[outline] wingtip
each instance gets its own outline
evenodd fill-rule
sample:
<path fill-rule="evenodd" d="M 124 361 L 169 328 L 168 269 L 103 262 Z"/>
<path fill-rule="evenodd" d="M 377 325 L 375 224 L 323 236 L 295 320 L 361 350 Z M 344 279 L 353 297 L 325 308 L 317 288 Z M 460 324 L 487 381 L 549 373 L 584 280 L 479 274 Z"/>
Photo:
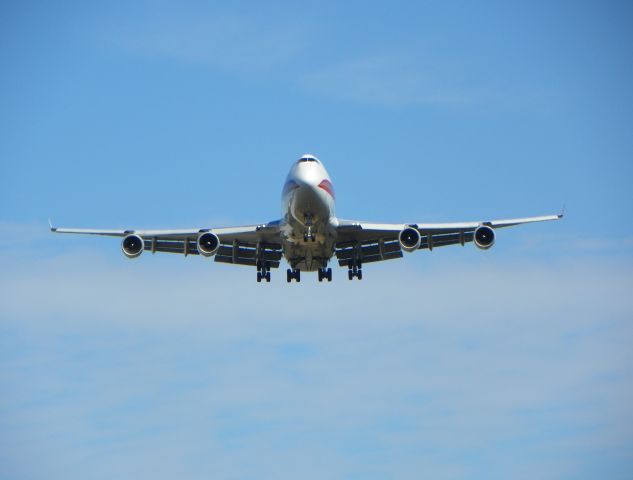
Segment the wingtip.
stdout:
<path fill-rule="evenodd" d="M 57 230 L 57 228 L 53 226 L 53 224 L 50 218 L 49 217 L 48 221 L 51 233 L 52 232 L 56 232 Z"/>
<path fill-rule="evenodd" d="M 558 215 L 559 220 L 565 216 L 566 204 L 563 204 L 561 212 Z"/>

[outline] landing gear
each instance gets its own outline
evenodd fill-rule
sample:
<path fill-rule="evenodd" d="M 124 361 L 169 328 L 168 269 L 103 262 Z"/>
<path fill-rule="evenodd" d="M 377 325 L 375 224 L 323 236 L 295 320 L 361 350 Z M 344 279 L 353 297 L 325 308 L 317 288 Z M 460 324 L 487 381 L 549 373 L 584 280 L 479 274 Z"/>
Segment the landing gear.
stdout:
<path fill-rule="evenodd" d="M 314 234 L 312 229 L 313 227 L 313 218 L 312 214 L 306 213 L 308 214 L 304 214 L 304 219 L 307 229 L 304 234 L 304 242 L 306 242 L 310 241 L 315 242 L 316 238 Z"/>
<path fill-rule="evenodd" d="M 287 269 L 287 282 L 289 283 L 294 279 L 298 284 L 300 281 L 300 270 L 296 269 Z"/>
<path fill-rule="evenodd" d="M 259 262 L 258 264 L 257 281 L 258 283 L 264 280 L 268 283 L 270 282 L 271 277 L 269 265 L 265 262 Z"/>
<path fill-rule="evenodd" d="M 318 281 L 321 282 L 325 279 L 327 279 L 329 283 L 330 282 L 332 281 L 332 269 L 330 268 L 322 268 L 318 270 Z"/>
<path fill-rule="evenodd" d="M 362 266 L 360 261 L 350 261 L 348 265 L 348 279 L 351 280 L 356 277 L 358 280 L 362 280 L 362 271 L 361 266 Z"/>
<path fill-rule="evenodd" d="M 311 226 L 308 226 L 306 231 L 304 234 L 304 242 L 308 242 L 309 241 L 314 242 L 316 241 L 316 237 L 313 232 Z"/>
<path fill-rule="evenodd" d="M 257 272 L 257 281 L 258 283 L 264 280 L 269 283 L 271 278 L 271 276 L 270 272 L 263 273 L 261 272 Z"/>

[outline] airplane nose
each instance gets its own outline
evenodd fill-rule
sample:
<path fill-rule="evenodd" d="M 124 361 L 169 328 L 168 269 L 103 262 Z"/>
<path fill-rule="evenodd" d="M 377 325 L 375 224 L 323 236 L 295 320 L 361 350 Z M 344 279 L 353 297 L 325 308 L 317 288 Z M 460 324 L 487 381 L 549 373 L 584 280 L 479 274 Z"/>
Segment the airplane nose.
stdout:
<path fill-rule="evenodd" d="M 301 165 L 296 169 L 295 174 L 295 178 L 300 185 L 315 186 L 319 184 L 320 178 L 319 173 L 316 168 L 308 164 L 304 164 L 306 165 Z"/>
<path fill-rule="evenodd" d="M 312 182 L 306 183 L 298 179 L 298 188 L 295 189 L 291 207 L 293 216 L 301 222 L 309 221 L 317 221 L 321 218 L 327 216 L 326 204 L 321 191 Z"/>

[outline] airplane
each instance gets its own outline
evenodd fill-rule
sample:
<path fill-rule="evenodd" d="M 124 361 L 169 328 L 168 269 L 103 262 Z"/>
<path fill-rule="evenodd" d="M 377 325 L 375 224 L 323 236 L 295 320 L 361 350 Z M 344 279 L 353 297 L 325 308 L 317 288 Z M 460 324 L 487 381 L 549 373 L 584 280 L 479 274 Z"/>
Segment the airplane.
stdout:
<path fill-rule="evenodd" d="M 286 278 L 288 283 L 301 280 L 301 272 L 317 272 L 318 281 L 332 281 L 332 269 L 327 266 L 334 256 L 341 267 L 347 267 L 349 280 L 363 278 L 363 266 L 368 263 L 404 257 L 402 253 L 451 245 L 463 245 L 472 241 L 478 249 L 487 250 L 495 243 L 495 229 L 523 224 L 561 219 L 563 214 L 500 220 L 448 223 L 396 223 L 390 224 L 338 219 L 335 214 L 335 191 L 331 180 L 321 161 L 313 155 L 304 154 L 292 165 L 282 190 L 282 218 L 265 224 L 219 228 L 167 229 L 146 230 L 142 229 L 113 230 L 58 228 L 50 224 L 51 231 L 57 233 L 98 235 L 122 238 L 121 246 L 124 256 L 137 259 L 144 251 L 173 253 L 211 257 L 217 262 L 257 267 L 257 282 L 271 282 L 271 269 L 278 269 L 283 255 L 289 266 Z"/>

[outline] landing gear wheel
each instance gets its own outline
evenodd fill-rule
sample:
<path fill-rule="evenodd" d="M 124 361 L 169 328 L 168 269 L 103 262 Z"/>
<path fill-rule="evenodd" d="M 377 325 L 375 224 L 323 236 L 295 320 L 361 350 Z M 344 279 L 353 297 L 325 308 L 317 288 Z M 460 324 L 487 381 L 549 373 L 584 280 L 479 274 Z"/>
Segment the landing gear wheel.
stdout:
<path fill-rule="evenodd" d="M 362 271 L 359 266 L 355 265 L 353 267 L 348 270 L 348 279 L 351 280 L 355 277 L 359 280 L 362 280 Z"/>
<path fill-rule="evenodd" d="M 287 282 L 289 283 L 294 279 L 297 283 L 300 282 L 300 270 L 296 269 L 288 269 L 287 272 Z"/>
<path fill-rule="evenodd" d="M 325 279 L 327 279 L 329 283 L 330 282 L 332 281 L 332 272 L 331 268 L 322 268 L 318 270 L 318 281 L 321 282 Z"/>
<path fill-rule="evenodd" d="M 271 275 L 270 272 L 270 266 L 269 262 L 265 262 L 259 261 L 257 263 L 258 272 L 257 270 L 257 281 L 258 283 L 265 279 L 266 282 L 270 282 Z"/>

